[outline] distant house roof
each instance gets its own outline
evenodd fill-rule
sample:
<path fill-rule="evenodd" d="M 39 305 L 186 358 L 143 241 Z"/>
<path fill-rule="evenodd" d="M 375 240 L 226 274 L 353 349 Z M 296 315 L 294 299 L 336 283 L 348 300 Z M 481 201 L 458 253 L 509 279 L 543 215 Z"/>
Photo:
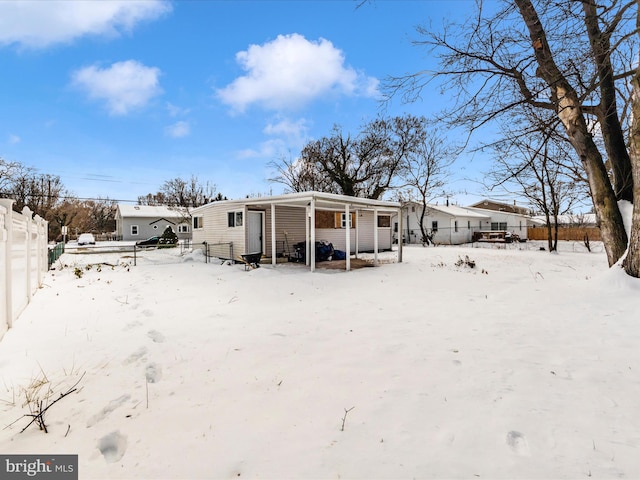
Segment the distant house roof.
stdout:
<path fill-rule="evenodd" d="M 529 215 L 530 213 L 529 209 L 525 207 L 515 205 L 515 201 L 514 204 L 503 203 L 488 199 L 485 199 L 468 206 L 469 207 L 503 212 L 510 213 L 514 213 L 522 215 Z"/>
<path fill-rule="evenodd" d="M 483 218 L 490 218 L 490 215 L 474 211 L 463 207 L 455 206 L 451 206 L 442 205 L 444 206 L 434 205 L 427 205 L 428 210 L 437 211 L 449 215 L 453 217 L 460 217 Z"/>
<path fill-rule="evenodd" d="M 154 206 L 138 205 L 118 204 L 117 208 L 118 208 L 121 217 L 152 218 L 172 218 L 181 217 L 187 214 L 187 210 L 182 207 Z"/>
<path fill-rule="evenodd" d="M 588 214 L 571 214 L 559 215 L 557 221 L 558 225 L 569 226 L 593 226 L 597 225 L 597 218 L 595 214 L 590 213 Z M 536 216 L 532 217 L 540 221 L 544 225 L 546 225 L 546 218 L 543 216 Z"/>

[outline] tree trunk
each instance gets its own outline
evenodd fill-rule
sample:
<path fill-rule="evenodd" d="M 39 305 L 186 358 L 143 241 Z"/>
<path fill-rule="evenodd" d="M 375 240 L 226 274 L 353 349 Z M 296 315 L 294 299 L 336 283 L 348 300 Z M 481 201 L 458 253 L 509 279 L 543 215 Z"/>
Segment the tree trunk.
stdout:
<path fill-rule="evenodd" d="M 585 13 L 585 23 L 599 78 L 600 104 L 597 110 L 597 117 L 602 131 L 602 135 L 613 175 L 613 187 L 618 200 L 633 201 L 633 181 L 630 157 L 625 142 L 625 137 L 620 122 L 616 100 L 616 91 L 613 67 L 611 63 L 611 46 L 609 36 L 601 31 L 595 3 L 589 2 L 583 2 L 583 9 Z"/>
<path fill-rule="evenodd" d="M 623 263 L 623 266 L 627 274 L 634 277 L 640 278 L 640 69 L 637 69 L 633 79 L 632 109 L 633 119 L 631 128 L 630 149 L 630 155 L 633 173 L 634 183 L 634 202 L 632 218 L 632 222 L 628 253 Z M 638 0 L 638 10 L 637 24 L 640 28 L 640 0 Z"/>
<path fill-rule="evenodd" d="M 615 194 L 608 177 L 602 157 L 588 130 L 581 104 L 576 92 L 556 65 L 550 50 L 543 27 L 536 11 L 530 0 L 514 0 L 528 29 L 539 67 L 538 74 L 547 84 L 551 90 L 557 113 L 564 126 L 569 139 L 584 167 L 588 177 L 591 195 L 600 226 L 603 241 L 607 255 L 609 266 L 615 264 L 625 252 L 627 245 L 627 237 Z"/>

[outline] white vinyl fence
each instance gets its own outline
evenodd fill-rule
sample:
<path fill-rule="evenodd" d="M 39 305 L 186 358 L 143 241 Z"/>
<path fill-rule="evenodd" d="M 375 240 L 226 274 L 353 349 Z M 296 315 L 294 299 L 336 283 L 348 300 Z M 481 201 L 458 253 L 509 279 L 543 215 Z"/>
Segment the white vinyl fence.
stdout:
<path fill-rule="evenodd" d="M 0 199 L 0 340 L 18 317 L 42 283 L 43 276 L 48 270 L 48 258 L 47 251 L 48 235 L 47 222 L 37 215 L 33 218 L 31 211 L 26 206 L 21 213 L 12 211 L 13 200 L 5 199 Z"/>

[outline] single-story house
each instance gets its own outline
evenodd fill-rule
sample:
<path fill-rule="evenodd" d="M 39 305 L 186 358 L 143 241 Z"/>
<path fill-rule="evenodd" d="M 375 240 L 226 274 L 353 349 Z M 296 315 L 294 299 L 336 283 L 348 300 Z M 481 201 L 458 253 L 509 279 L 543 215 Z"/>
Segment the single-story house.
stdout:
<path fill-rule="evenodd" d="M 400 212 L 400 203 L 310 191 L 273 196 L 211 202 L 191 210 L 193 224 L 193 248 L 205 242 L 210 245 L 229 243 L 233 245 L 233 261 L 243 255 L 260 252 L 275 265 L 278 257 L 292 256 L 295 244 L 305 243 L 306 263 L 314 271 L 316 262 L 316 248 L 307 248 L 321 241 L 330 242 L 335 249 L 354 254 L 373 251 L 376 264 L 378 252 L 392 249 L 391 216 Z M 346 255 L 346 269 L 350 270 L 350 255 Z M 401 245 L 398 251 L 398 261 L 402 260 Z"/>
<path fill-rule="evenodd" d="M 462 207 L 451 205 L 433 205 L 429 204 L 423 221 L 427 231 L 433 233 L 433 242 L 437 244 L 445 244 L 454 245 L 472 242 L 473 232 L 478 230 L 491 219 L 490 215 L 477 212 Z M 422 204 L 415 202 L 408 202 L 403 205 L 402 212 L 405 227 L 402 231 L 402 237 L 405 243 L 422 243 L 421 232 L 419 221 L 423 209 Z M 398 218 L 394 216 L 394 229 L 395 237 L 393 241 L 397 241 Z"/>
<path fill-rule="evenodd" d="M 180 240 L 191 239 L 191 219 L 187 209 L 180 207 L 154 206 L 138 205 L 118 204 L 115 217 L 116 223 L 116 235 L 119 240 L 130 241 L 134 241 L 143 240 L 153 236 L 161 236 L 168 225 L 177 235 Z"/>
<path fill-rule="evenodd" d="M 513 212 L 505 210 L 496 210 L 473 207 L 465 207 L 467 210 L 487 215 L 491 218 L 484 220 L 481 226 L 481 230 L 486 231 L 507 231 L 517 235 L 520 240 L 528 240 L 528 228 L 539 226 L 539 222 L 532 217 L 528 215 Z"/>

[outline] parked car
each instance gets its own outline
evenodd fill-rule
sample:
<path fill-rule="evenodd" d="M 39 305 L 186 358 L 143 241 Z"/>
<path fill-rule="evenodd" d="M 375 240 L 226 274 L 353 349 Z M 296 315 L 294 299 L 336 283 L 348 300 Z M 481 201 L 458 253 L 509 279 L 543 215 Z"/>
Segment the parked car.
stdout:
<path fill-rule="evenodd" d="M 154 236 L 144 240 L 136 242 L 136 246 L 154 246 L 158 245 L 160 238 L 161 237 L 155 236 Z"/>
<path fill-rule="evenodd" d="M 79 236 L 77 241 L 78 245 L 94 245 L 95 243 L 95 238 L 93 234 L 89 233 L 84 233 Z"/>

